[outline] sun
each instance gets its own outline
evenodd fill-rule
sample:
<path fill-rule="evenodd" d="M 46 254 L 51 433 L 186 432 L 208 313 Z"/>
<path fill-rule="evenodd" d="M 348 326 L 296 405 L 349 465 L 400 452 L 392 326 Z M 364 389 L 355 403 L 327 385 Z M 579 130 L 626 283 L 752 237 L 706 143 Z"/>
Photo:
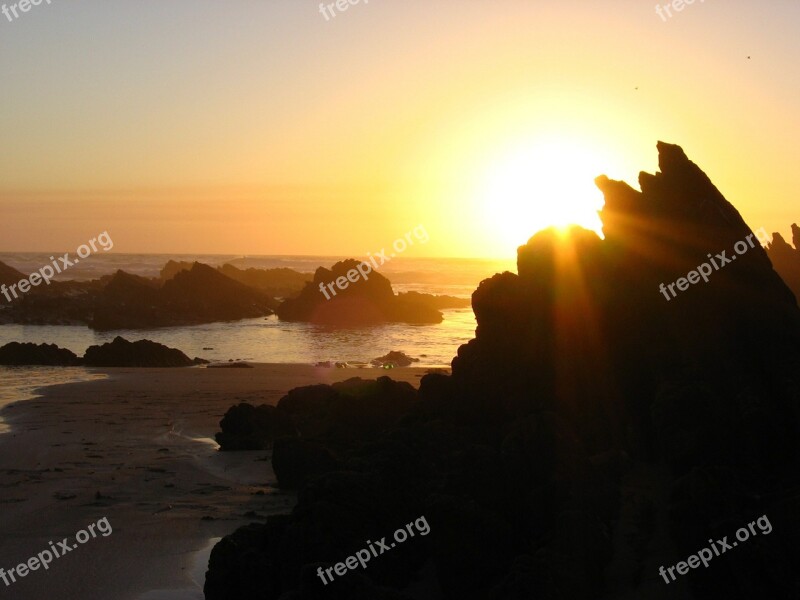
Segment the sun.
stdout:
<path fill-rule="evenodd" d="M 489 228 L 502 244 L 522 245 L 536 232 L 549 227 L 563 229 L 570 225 L 578 225 L 601 234 L 602 225 L 597 212 L 603 206 L 603 196 L 594 184 L 594 178 L 607 171 L 603 154 L 584 143 L 566 138 L 553 137 L 538 139 L 510 148 L 488 167 L 480 185 L 480 203 L 484 211 L 484 225 Z"/>

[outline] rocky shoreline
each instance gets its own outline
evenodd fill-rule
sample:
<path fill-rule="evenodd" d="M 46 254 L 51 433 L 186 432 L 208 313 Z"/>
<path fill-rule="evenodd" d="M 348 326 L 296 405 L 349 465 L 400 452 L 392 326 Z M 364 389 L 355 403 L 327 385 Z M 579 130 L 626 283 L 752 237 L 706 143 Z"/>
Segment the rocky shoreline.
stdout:
<path fill-rule="evenodd" d="M 292 512 L 240 528 L 213 548 L 205 586 L 206 600 L 418 599 L 477 600 L 659 598 L 666 592 L 656 566 L 672 564 L 765 513 L 775 530 L 707 569 L 696 570 L 668 590 L 687 598 L 793 598 L 800 587 L 792 548 L 800 534 L 800 470 L 800 309 L 760 246 L 678 301 L 666 303 L 657 285 L 691 269 L 710 251 L 728 247 L 753 232 L 707 177 L 676 145 L 658 144 L 660 173 L 640 175 L 641 192 L 603 177 L 596 182 L 605 195 L 604 238 L 576 228 L 563 237 L 544 231 L 519 248 L 517 273 L 501 273 L 481 283 L 471 299 L 478 323 L 475 339 L 458 349 L 451 375 L 427 374 L 417 393 L 387 379 L 294 389 L 272 409 L 236 406 L 226 413 L 218 439 L 230 448 L 272 445 L 272 463 L 279 485 L 300 490 Z M 430 524 L 430 535 L 407 542 L 365 569 L 323 584 L 317 574 L 422 513 Z"/>
<path fill-rule="evenodd" d="M 90 281 L 52 281 L 49 285 L 34 287 L 24 295 L 0 297 L 0 324 L 85 325 L 96 331 L 105 331 L 183 326 L 265 317 L 277 313 L 282 320 L 311 322 L 339 326 L 359 326 L 389 323 L 437 324 L 443 320 L 441 309 L 469 307 L 469 299 L 417 293 L 395 294 L 388 279 L 377 273 L 350 286 L 346 293 L 328 303 L 318 290 L 318 282 L 335 277 L 354 261 L 344 261 L 333 266 L 331 271 L 320 267 L 313 276 L 288 269 L 240 269 L 226 264 L 216 269 L 204 264 L 168 261 L 158 278 L 145 278 L 121 271 Z M 24 274 L 0 262 L 0 285 L 12 287 L 26 278 Z"/>

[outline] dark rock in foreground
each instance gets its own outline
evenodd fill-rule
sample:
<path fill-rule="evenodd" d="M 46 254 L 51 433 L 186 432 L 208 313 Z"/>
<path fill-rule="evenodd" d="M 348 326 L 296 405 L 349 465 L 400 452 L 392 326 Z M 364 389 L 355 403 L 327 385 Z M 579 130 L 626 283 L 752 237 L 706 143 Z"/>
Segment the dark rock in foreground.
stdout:
<path fill-rule="evenodd" d="M 517 273 L 504 272 L 482 282 L 471 299 L 477 321 L 476 338 L 458 349 L 451 375 L 427 374 L 393 419 L 373 419 L 394 404 L 398 390 L 387 379 L 362 403 L 357 389 L 345 395 L 333 385 L 293 389 L 277 406 L 290 414 L 300 436 L 276 445 L 272 463 L 286 483 L 301 486 L 293 513 L 243 528 L 222 540 L 212 552 L 205 588 L 207 600 L 370 598 L 358 586 L 416 591 L 414 596 L 450 600 L 596 600 L 600 598 L 657 598 L 671 595 L 702 600 L 762 598 L 796 600 L 800 584 L 796 550 L 800 529 L 800 308 L 759 244 L 670 299 L 661 294 L 660 284 L 675 282 L 715 255 L 754 235 L 743 219 L 680 147 L 659 143 L 659 174 L 640 174 L 641 191 L 603 177 L 596 181 L 607 199 L 602 214 L 605 239 L 576 227 L 562 237 L 551 230 L 538 233 L 518 250 Z M 411 538 L 324 587 L 315 570 L 331 568 L 372 541 L 387 538 L 422 514 L 430 523 L 430 536 Z M 709 546 L 709 539 L 732 541 L 742 527 L 750 539 L 669 584 L 658 574 L 658 565 L 670 567 Z M 746 531 L 760 518 L 769 518 L 771 530 Z"/>
<path fill-rule="evenodd" d="M 222 450 L 264 450 L 271 446 L 276 438 L 297 434 L 290 417 L 282 411 L 277 410 L 274 406 L 262 405 L 255 407 L 245 402 L 230 408 L 226 413 L 220 423 L 221 432 L 216 434 L 216 440 L 220 445 Z"/>
<path fill-rule="evenodd" d="M 315 385 L 293 389 L 278 402 L 277 409 L 289 415 L 301 436 L 307 438 L 323 437 L 327 440 L 346 445 L 354 441 L 369 439 L 381 435 L 383 430 L 393 425 L 410 410 L 417 400 L 416 390 L 408 383 L 394 381 L 387 377 L 380 377 L 376 380 L 365 380 L 356 377 L 330 385 Z"/>
<path fill-rule="evenodd" d="M 40 366 L 79 366 L 83 361 L 70 350 L 61 348 L 53 344 L 40 344 L 12 342 L 0 347 L 0 365 L 13 366 L 35 365 Z"/>
<path fill-rule="evenodd" d="M 800 300 L 800 227 L 796 224 L 792 224 L 793 240 L 793 246 L 786 242 L 782 236 L 778 233 L 774 233 L 771 244 L 767 247 L 767 253 L 775 269 L 786 283 L 798 300 Z"/>
<path fill-rule="evenodd" d="M 332 452 L 322 443 L 291 437 L 285 437 L 275 441 L 273 449 L 272 467 L 281 489 L 296 490 L 301 489 L 315 477 L 338 470 L 340 465 Z"/>
<path fill-rule="evenodd" d="M 398 322 L 421 324 L 434 324 L 442 322 L 443 316 L 438 310 L 417 302 L 405 300 L 395 295 L 388 279 L 376 271 L 367 271 L 366 263 L 360 263 L 352 258 L 335 264 L 330 270 L 322 267 L 315 272 L 313 281 L 308 283 L 297 298 L 286 300 L 275 310 L 279 318 L 285 321 L 296 321 L 338 326 L 359 326 Z"/>
<path fill-rule="evenodd" d="M 255 407 L 245 402 L 229 409 L 220 423 L 221 432 L 215 435 L 222 450 L 259 450 L 268 448 L 280 437 L 301 436 L 305 439 L 323 438 L 345 444 L 352 440 L 361 440 L 378 435 L 407 412 L 416 400 L 416 392 L 410 384 L 393 381 L 385 376 L 373 381 L 354 378 L 331 385 L 314 385 L 293 389 L 279 401 L 276 407 L 264 405 Z M 281 487 L 287 487 L 278 477 Z"/>
<path fill-rule="evenodd" d="M 206 363 L 201 359 L 191 359 L 179 350 L 148 340 L 142 340 L 135 342 L 130 342 L 121 337 L 116 337 L 112 342 L 97 346 L 90 346 L 83 357 L 85 366 L 100 367 L 185 367 Z"/>

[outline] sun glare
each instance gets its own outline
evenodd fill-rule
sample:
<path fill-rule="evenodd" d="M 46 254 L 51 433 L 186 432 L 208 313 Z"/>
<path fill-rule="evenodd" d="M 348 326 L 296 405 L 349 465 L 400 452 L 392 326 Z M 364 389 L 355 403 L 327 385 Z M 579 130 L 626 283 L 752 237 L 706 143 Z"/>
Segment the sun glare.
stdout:
<path fill-rule="evenodd" d="M 582 144 L 565 139 L 540 139 L 532 143 L 511 149 L 487 170 L 482 186 L 480 202 L 485 211 L 486 226 L 492 228 L 503 244 L 523 245 L 534 233 L 548 227 L 564 228 L 574 224 L 601 233 L 601 223 L 597 213 L 603 206 L 603 196 L 594 184 L 594 178 L 608 170 L 602 154 Z"/>

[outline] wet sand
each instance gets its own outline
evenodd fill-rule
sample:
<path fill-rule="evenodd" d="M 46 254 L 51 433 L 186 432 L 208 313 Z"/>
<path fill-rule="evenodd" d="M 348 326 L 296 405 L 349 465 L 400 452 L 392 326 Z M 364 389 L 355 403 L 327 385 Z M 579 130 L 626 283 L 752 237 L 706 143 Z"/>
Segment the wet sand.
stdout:
<path fill-rule="evenodd" d="M 304 365 L 257 365 L 252 369 L 96 369 L 108 379 L 45 388 L 42 397 L 11 404 L 1 411 L 12 431 L 0 435 L 0 566 L 7 571 L 67 537 L 73 546 L 76 533 L 106 516 L 114 531 L 106 537 L 99 534 L 51 563 L 47 571 L 40 568 L 7 587 L 0 579 L 0 597 L 28 600 L 55 597 L 65 600 L 171 600 L 202 599 L 203 573 L 212 541 L 247 523 L 292 509 L 295 495 L 277 490 L 268 452 L 219 453 L 212 438 L 225 411 L 236 402 L 275 404 L 291 387 L 338 381 L 357 376 L 368 380 L 385 375 L 417 385 L 425 369 L 325 369 Z"/>

